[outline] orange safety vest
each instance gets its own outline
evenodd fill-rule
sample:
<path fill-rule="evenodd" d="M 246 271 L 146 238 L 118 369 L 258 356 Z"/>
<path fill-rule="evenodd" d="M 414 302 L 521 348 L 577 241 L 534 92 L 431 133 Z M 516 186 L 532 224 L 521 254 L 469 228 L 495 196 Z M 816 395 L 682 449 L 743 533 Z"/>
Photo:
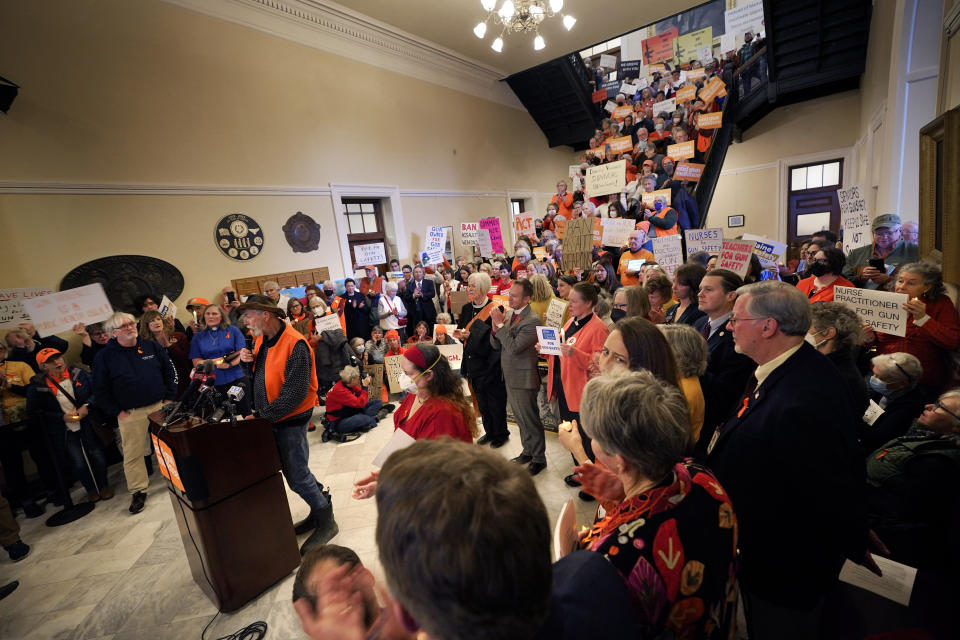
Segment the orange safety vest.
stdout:
<path fill-rule="evenodd" d="M 284 381 L 286 363 L 298 341 L 303 341 L 309 345 L 303 335 L 291 326 L 285 325 L 278 342 L 268 350 L 265 362 L 264 379 L 268 404 L 272 402 L 278 397 Z M 284 420 L 312 409 L 318 404 L 318 382 L 315 369 L 315 360 L 311 356 L 311 369 L 309 389 L 305 397 L 297 407 L 280 420 Z M 254 368 L 256 364 L 256 357 L 263 341 L 263 335 L 256 337 L 254 345 Z"/>
<path fill-rule="evenodd" d="M 651 225 L 651 227 L 656 229 L 656 237 L 660 237 L 679 234 L 678 220 L 671 229 L 665 229 Z M 664 206 L 661 211 L 655 214 L 654 217 L 664 218 L 669 211 L 675 211 L 672 207 Z"/>

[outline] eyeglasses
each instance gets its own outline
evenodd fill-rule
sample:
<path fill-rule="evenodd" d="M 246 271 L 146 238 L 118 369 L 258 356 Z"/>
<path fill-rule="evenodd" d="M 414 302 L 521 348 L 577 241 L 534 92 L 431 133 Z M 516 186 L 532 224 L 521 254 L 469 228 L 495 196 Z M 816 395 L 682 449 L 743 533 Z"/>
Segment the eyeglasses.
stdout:
<path fill-rule="evenodd" d="M 935 411 L 938 409 L 942 409 L 946 413 L 956 420 L 960 422 L 960 416 L 952 412 L 942 405 L 942 403 L 938 400 L 933 406 Z"/>
<path fill-rule="evenodd" d="M 614 309 L 626 310 L 628 306 L 628 304 L 626 303 L 622 303 L 618 304 L 616 303 L 612 305 Z"/>
<path fill-rule="evenodd" d="M 738 318 L 734 316 L 730 316 L 728 323 L 731 325 L 734 325 L 740 322 L 760 320 L 768 319 L 768 317 L 748 317 Z"/>
<path fill-rule="evenodd" d="M 116 327 L 116 330 L 136 329 L 137 328 L 137 324 L 133 322 L 127 322 Z"/>
<path fill-rule="evenodd" d="M 816 255 L 817 251 L 806 251 L 802 253 L 805 256 L 812 257 Z"/>
<path fill-rule="evenodd" d="M 874 237 L 882 237 L 889 238 L 899 234 L 902 231 L 898 228 L 896 229 L 884 231 L 878 230 L 873 231 Z"/>

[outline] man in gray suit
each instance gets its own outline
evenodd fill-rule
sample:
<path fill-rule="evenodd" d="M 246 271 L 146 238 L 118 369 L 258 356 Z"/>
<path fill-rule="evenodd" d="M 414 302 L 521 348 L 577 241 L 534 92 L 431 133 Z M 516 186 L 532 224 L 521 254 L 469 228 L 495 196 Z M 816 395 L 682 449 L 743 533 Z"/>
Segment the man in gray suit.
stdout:
<path fill-rule="evenodd" d="M 491 343 L 500 353 L 502 369 L 510 407 L 519 426 L 523 449 L 521 454 L 512 460 L 519 464 L 528 464 L 528 470 L 533 476 L 546 468 L 545 449 L 545 437 L 539 415 L 537 396 L 540 385 L 540 378 L 537 368 L 538 354 L 536 350 L 537 341 L 536 326 L 540 323 L 539 316 L 528 306 L 534 289 L 526 278 L 514 281 L 509 291 L 510 312 L 506 313 L 495 306 L 491 312 L 492 330 Z"/>

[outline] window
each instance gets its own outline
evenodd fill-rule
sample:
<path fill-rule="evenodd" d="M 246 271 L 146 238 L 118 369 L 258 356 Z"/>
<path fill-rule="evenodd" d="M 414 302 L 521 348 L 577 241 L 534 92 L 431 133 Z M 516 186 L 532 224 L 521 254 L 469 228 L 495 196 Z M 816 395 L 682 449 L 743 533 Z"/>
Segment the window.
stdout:
<path fill-rule="evenodd" d="M 526 210 L 525 208 L 523 199 L 512 199 L 510 203 L 511 207 L 511 211 L 512 215 L 518 215 Z"/>
<path fill-rule="evenodd" d="M 354 201 L 348 202 L 344 201 L 344 210 L 348 220 L 349 228 L 349 233 L 354 234 L 371 233 L 375 233 L 379 231 L 377 217 L 377 208 L 378 202 L 374 201 Z"/>
<path fill-rule="evenodd" d="M 837 190 L 842 187 L 842 158 L 823 162 L 792 166 L 788 168 L 789 191 L 788 196 L 788 223 L 787 236 L 789 242 L 796 243 L 823 229 L 830 229 L 836 233 L 840 232 L 840 214 Z"/>
<path fill-rule="evenodd" d="M 831 162 L 791 168 L 791 176 L 790 191 L 794 192 L 809 189 L 817 189 L 827 187 L 838 187 L 840 183 L 841 165 L 840 161 L 831 161 Z"/>

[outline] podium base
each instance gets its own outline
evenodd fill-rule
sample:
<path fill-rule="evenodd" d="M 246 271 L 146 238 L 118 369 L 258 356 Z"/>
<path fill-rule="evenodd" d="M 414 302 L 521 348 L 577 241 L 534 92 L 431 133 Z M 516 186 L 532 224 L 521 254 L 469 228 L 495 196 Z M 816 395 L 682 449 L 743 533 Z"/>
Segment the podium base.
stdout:
<path fill-rule="evenodd" d="M 45 521 L 45 525 L 49 527 L 56 527 L 71 523 L 90 513 L 94 508 L 94 503 L 90 502 L 86 502 L 67 507 L 54 514 Z"/>

